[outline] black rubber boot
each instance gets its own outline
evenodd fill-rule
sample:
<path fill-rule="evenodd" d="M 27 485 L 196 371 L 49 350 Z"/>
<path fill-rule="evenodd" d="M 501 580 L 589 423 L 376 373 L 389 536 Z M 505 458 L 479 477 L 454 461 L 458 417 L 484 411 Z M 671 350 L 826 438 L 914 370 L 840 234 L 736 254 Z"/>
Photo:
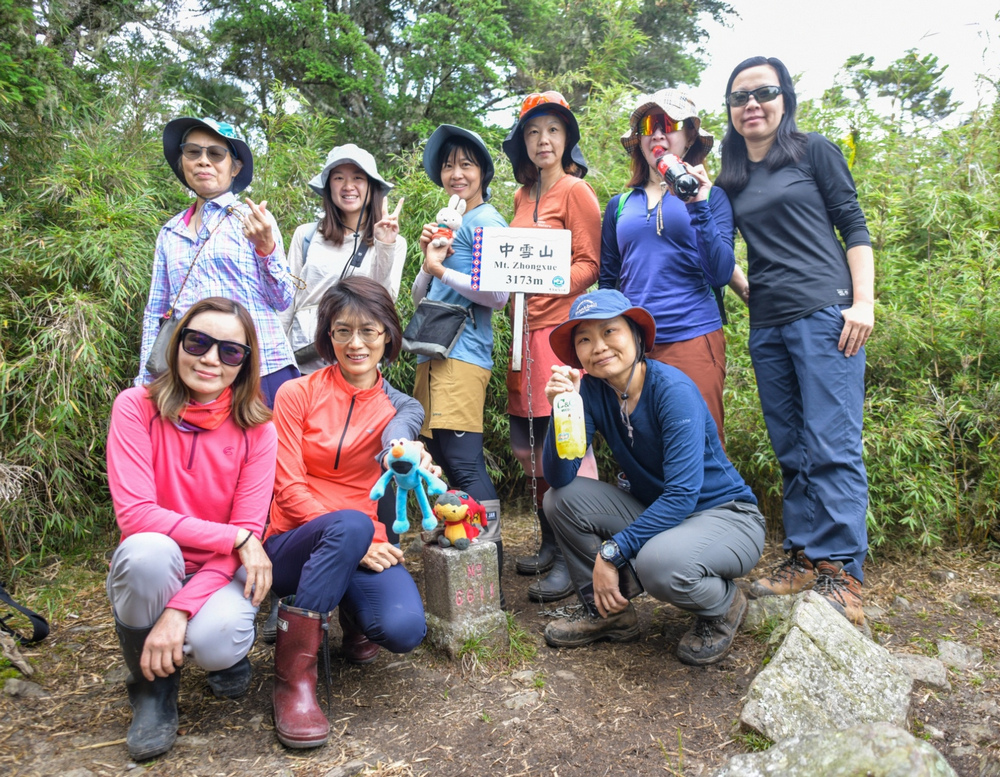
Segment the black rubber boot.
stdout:
<path fill-rule="evenodd" d="M 178 726 L 177 698 L 180 681 L 180 668 L 166 678 L 157 677 L 151 683 L 143 676 L 140 666 L 140 662 L 145 640 L 152 628 L 133 629 L 116 621 L 116 629 L 126 666 L 130 673 L 126 681 L 130 704 L 133 711 L 133 719 L 127 734 L 126 743 L 130 757 L 136 761 L 148 760 L 169 751 L 175 742 Z"/>
<path fill-rule="evenodd" d="M 506 610 L 507 606 L 502 581 L 503 559 L 503 544 L 502 540 L 496 540 L 495 544 L 497 552 L 498 576 L 498 583 L 500 606 L 501 610 Z"/>
<path fill-rule="evenodd" d="M 557 546 L 554 562 L 550 572 L 546 577 L 531 584 L 528 588 L 528 596 L 530 600 L 537 602 L 551 602 L 563 599 L 571 595 L 574 590 L 567 564 L 561 551 Z"/>
<path fill-rule="evenodd" d="M 515 558 L 516 572 L 521 575 L 536 575 L 543 574 L 550 570 L 553 566 L 558 548 L 553 530 L 546 517 L 543 510 L 539 509 L 537 513 L 540 525 L 541 543 L 537 554 Z"/>
<path fill-rule="evenodd" d="M 249 690 L 252 678 L 252 667 L 248 656 L 244 656 L 242 659 L 227 669 L 212 671 L 207 673 L 207 682 L 216 697 L 222 699 L 238 699 L 244 696 Z"/>
<path fill-rule="evenodd" d="M 276 640 L 277 624 L 279 605 L 279 598 L 272 590 L 269 595 L 270 607 L 270 612 L 261 630 L 261 637 L 263 642 L 267 644 L 274 644 Z"/>

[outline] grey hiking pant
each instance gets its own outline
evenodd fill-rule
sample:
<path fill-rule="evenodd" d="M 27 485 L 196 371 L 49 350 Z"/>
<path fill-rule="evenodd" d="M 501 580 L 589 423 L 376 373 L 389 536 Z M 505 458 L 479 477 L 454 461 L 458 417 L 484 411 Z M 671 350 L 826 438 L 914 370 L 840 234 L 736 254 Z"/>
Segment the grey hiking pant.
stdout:
<path fill-rule="evenodd" d="M 713 508 L 692 514 L 679 524 L 655 536 L 646 543 L 632 561 L 633 567 L 646 592 L 655 598 L 707 618 L 726 614 L 735 594 L 734 578 L 744 575 L 754 567 L 762 554 L 764 542 L 764 519 L 755 505 L 745 502 L 729 502 Z M 639 500 L 616 486 L 587 478 L 577 477 L 566 487 L 549 489 L 544 498 L 544 509 L 567 561 L 571 578 L 578 591 L 590 581 L 601 543 L 631 524 L 646 509 Z"/>
<path fill-rule="evenodd" d="M 114 552 L 107 581 L 107 592 L 116 619 L 125 626 L 136 629 L 152 627 L 168 604 L 185 584 L 185 564 L 180 548 L 174 540 L 163 534 L 150 532 L 132 535 L 123 541 Z M 243 596 L 247 573 L 241 565 L 232 581 L 214 593 L 188 622 L 183 650 L 185 655 L 207 671 L 216 671 L 229 668 L 242 659 L 252 648 L 255 635 L 254 621 L 258 608 Z"/>

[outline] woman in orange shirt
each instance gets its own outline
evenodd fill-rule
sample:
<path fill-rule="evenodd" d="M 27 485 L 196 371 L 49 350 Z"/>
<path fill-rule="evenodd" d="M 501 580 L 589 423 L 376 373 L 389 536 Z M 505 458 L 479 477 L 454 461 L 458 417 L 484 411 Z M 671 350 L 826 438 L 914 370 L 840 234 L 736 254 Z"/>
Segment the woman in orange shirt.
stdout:
<path fill-rule="evenodd" d="M 329 723 L 316 701 L 317 657 L 331 611 L 338 607 L 345 657 L 354 664 L 374 662 L 380 645 L 395 653 L 407 653 L 419 644 L 427 631 L 423 607 L 417 586 L 402 564 L 403 551 L 389 542 L 369 492 L 382 473 L 380 465 L 392 441 L 416 439 L 424 414 L 418 401 L 396 390 L 383 379 L 378 365 L 399 355 L 402 331 L 392 298 L 381 284 L 364 276 L 349 276 L 332 285 L 320 299 L 315 344 L 319 355 L 329 366 L 283 385 L 276 396 L 274 415 L 278 447 L 274 494 L 264 548 L 273 562 L 273 589 L 280 598 L 275 656 L 274 715 L 278 740 L 290 748 L 316 747 L 328 741 Z M 439 475 L 440 471 L 425 452 L 420 465 Z"/>
<path fill-rule="evenodd" d="M 549 333 L 568 319 L 571 303 L 599 278 L 601 212 L 595 192 L 583 179 L 588 167 L 579 146 L 580 130 L 576 119 L 562 94 L 552 91 L 528 95 L 523 102 L 517 122 L 503 143 L 503 150 L 510 160 L 520 189 L 515 193 L 515 215 L 509 226 L 548 229 L 564 229 L 572 231 L 570 289 L 567 295 L 530 295 L 527 299 L 527 319 L 523 349 L 525 356 L 521 371 L 508 370 L 508 408 L 513 452 L 528 475 L 537 477 L 537 505 L 549 486 L 542 477 L 541 456 L 551 410 L 544 391 L 553 365 L 561 363 L 549 347 Z M 516 559 L 518 573 L 539 574 L 551 569 L 548 577 L 529 586 L 529 598 L 536 601 L 555 601 L 569 596 L 573 590 L 568 570 L 541 507 L 537 508 L 543 542 L 537 555 Z M 579 473 L 596 478 L 596 461 L 589 451 Z M 514 310 L 512 316 L 525 316 L 524 310 Z"/>

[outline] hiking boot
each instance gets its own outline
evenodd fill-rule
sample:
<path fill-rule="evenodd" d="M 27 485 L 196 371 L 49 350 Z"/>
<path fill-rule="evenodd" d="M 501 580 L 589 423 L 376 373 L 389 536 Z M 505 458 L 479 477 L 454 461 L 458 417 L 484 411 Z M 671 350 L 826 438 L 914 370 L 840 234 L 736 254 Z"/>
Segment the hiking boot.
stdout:
<path fill-rule="evenodd" d="M 812 589 L 824 598 L 853 624 L 860 627 L 864 626 L 864 617 L 862 595 L 862 583 L 851 575 L 843 571 L 843 562 L 824 560 L 816 563 L 817 579 Z"/>
<path fill-rule="evenodd" d="M 346 613 L 341 604 L 339 608 L 339 622 L 341 626 L 343 635 L 342 644 L 342 651 L 347 661 L 352 664 L 359 665 L 365 665 L 374 662 L 377 658 L 380 648 L 378 644 L 371 642 L 350 616 Z"/>
<path fill-rule="evenodd" d="M 618 642 L 628 642 L 637 640 L 640 635 L 637 613 L 630 603 L 627 608 L 620 612 L 604 618 L 591 616 L 585 606 L 578 612 L 567 618 L 561 618 L 550 623 L 545 629 L 544 636 L 547 643 L 553 647 L 577 647 L 603 640 Z"/>
<path fill-rule="evenodd" d="M 757 598 L 776 595 L 791 595 L 799 593 L 812 587 L 816 581 L 816 574 L 814 566 L 805 556 L 802 549 L 791 554 L 782 562 L 774 567 L 770 575 L 759 579 L 753 582 L 749 589 L 750 598 Z"/>
<path fill-rule="evenodd" d="M 748 605 L 746 597 L 740 589 L 736 587 L 734 599 L 725 615 L 713 618 L 698 617 L 692 628 L 680 640 L 676 653 L 680 661 L 686 664 L 700 666 L 716 663 L 726 656 L 731 649 L 734 637 L 745 616 Z"/>

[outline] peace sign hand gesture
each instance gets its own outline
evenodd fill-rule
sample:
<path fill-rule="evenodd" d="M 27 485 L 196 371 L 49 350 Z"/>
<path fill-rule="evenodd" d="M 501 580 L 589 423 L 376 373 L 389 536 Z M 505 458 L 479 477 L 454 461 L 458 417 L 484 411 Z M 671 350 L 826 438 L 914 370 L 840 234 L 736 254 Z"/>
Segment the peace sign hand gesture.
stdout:
<path fill-rule="evenodd" d="M 390 244 L 394 244 L 399 231 L 399 217 L 405 198 L 401 197 L 394 211 L 389 214 L 389 199 L 387 195 L 383 200 L 382 217 L 374 226 L 374 235 L 377 240 L 383 243 Z"/>

